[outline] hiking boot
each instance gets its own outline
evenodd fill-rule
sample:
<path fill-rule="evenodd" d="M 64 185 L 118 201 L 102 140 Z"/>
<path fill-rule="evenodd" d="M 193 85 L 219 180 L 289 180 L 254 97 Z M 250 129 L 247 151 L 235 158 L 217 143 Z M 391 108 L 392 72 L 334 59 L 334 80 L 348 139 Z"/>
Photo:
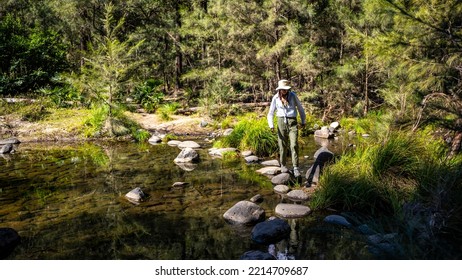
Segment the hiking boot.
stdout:
<path fill-rule="evenodd" d="M 293 173 L 294 173 L 294 177 L 298 178 L 299 177 L 301 176 L 299 169 L 296 167 L 295 166 Z"/>
<path fill-rule="evenodd" d="M 281 173 L 288 173 L 289 170 L 288 169 L 286 166 L 282 165 L 280 169 L 281 169 Z"/>

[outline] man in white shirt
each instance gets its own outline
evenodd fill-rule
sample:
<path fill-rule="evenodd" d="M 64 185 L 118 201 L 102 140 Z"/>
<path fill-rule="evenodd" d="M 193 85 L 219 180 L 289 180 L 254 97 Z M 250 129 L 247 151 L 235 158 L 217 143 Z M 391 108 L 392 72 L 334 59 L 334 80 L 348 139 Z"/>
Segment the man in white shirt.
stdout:
<path fill-rule="evenodd" d="M 300 177 L 298 150 L 298 129 L 297 112 L 300 114 L 301 126 L 305 126 L 306 120 L 306 114 L 295 92 L 290 91 L 291 87 L 288 80 L 280 80 L 276 89 L 277 93 L 273 96 L 270 108 L 267 117 L 269 128 L 274 131 L 273 119 L 275 110 L 276 111 L 278 131 L 278 140 L 280 159 L 281 172 L 285 173 L 289 171 L 286 165 L 287 151 L 290 147 L 293 167 L 293 173 L 295 177 Z"/>

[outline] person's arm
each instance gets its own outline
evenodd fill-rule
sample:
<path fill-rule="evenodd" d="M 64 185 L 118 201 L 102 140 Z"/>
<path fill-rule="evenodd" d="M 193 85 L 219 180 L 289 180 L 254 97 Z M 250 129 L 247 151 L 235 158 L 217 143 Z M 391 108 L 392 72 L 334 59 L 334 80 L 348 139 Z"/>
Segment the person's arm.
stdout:
<path fill-rule="evenodd" d="M 269 128 L 272 129 L 274 128 L 273 120 L 274 116 L 274 112 L 276 108 L 276 100 L 274 96 L 272 99 L 272 100 L 269 111 L 267 115 L 267 120 Z"/>
<path fill-rule="evenodd" d="M 303 125 L 303 127 L 306 123 L 306 114 L 304 109 L 301 103 L 296 94 L 294 94 L 297 108 L 300 115 L 301 121 L 301 125 Z"/>

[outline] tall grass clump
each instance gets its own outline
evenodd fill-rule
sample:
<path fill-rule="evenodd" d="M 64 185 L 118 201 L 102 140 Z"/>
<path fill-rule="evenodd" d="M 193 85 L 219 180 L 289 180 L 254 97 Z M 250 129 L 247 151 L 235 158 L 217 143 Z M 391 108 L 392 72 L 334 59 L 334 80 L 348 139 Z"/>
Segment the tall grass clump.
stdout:
<path fill-rule="evenodd" d="M 384 136 L 383 140 L 375 143 L 363 143 L 354 150 L 346 154 L 336 163 L 325 170 L 320 182 L 321 187 L 315 195 L 313 202 L 313 207 L 333 207 L 343 210 L 364 212 L 372 214 L 395 214 L 400 211 L 400 205 L 406 200 L 410 199 L 418 187 L 420 176 L 419 170 L 428 157 L 422 141 L 414 137 L 398 132 L 393 132 Z"/>
<path fill-rule="evenodd" d="M 169 103 L 166 103 L 159 108 L 158 108 L 157 112 L 160 115 L 161 119 L 166 121 L 171 120 L 171 115 L 174 115 L 180 107 L 181 105 L 177 102 L 173 102 Z"/>
<path fill-rule="evenodd" d="M 320 187 L 314 194 L 311 203 L 311 208 L 333 208 L 354 213 L 358 216 L 368 217 L 375 231 L 384 234 L 391 232 L 397 234 L 393 246 L 400 249 L 400 256 L 387 256 L 411 259 L 452 259 L 462 257 L 460 250 L 462 243 L 462 208 L 460 204 L 462 197 L 462 156 L 448 157 L 448 149 L 442 141 L 437 140 L 427 133 L 415 133 L 389 132 L 379 141 L 372 143 L 362 143 L 355 150 L 347 152 L 335 163 L 325 169 L 319 181 Z"/>
<path fill-rule="evenodd" d="M 370 134 L 373 138 L 378 139 L 383 138 L 383 135 L 388 133 L 390 126 L 392 115 L 389 113 L 387 114 L 380 111 L 373 111 L 363 118 L 357 118 L 359 119 L 349 117 L 347 118 L 342 118 L 339 122 L 342 128 L 349 131 L 353 131 L 359 134 Z"/>
<path fill-rule="evenodd" d="M 265 156 L 274 154 L 277 150 L 277 136 L 268 127 L 266 118 L 259 118 L 254 114 L 248 114 L 239 121 L 236 124 L 231 134 L 223 138 L 220 145 L 224 146 L 237 148 L 241 150 L 250 150 L 259 156 Z"/>

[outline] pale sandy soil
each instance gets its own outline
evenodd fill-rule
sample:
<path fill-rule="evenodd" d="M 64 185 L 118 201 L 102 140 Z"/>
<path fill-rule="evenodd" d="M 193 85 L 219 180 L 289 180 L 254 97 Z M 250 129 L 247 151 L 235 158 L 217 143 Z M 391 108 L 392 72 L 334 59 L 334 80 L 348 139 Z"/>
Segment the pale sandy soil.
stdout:
<path fill-rule="evenodd" d="M 22 142 L 49 141 L 70 141 L 89 140 L 84 138 L 75 132 L 75 118 L 82 118 L 77 113 L 73 120 L 60 118 L 60 121 L 34 122 L 25 121 L 18 119 L 11 115 L 5 116 L 0 116 L 0 139 L 4 139 L 12 137 L 16 137 Z M 206 135 L 214 130 L 209 119 L 198 116 L 171 115 L 171 120 L 166 121 L 161 119 L 158 115 L 154 114 L 140 113 L 128 113 L 128 116 L 139 124 L 143 128 L 147 130 L 151 133 L 199 136 Z M 202 121 L 206 121 L 210 124 L 204 127 L 200 125 Z"/>
<path fill-rule="evenodd" d="M 140 113 L 128 113 L 129 117 L 136 121 L 142 127 L 147 130 L 151 132 L 157 131 L 163 133 L 169 133 L 183 135 L 206 135 L 214 130 L 209 119 L 198 116 L 193 116 L 175 115 L 171 116 L 171 120 L 166 121 L 161 119 L 158 115 L 154 114 Z M 203 121 L 209 122 L 207 126 L 203 127 L 199 124 Z"/>

